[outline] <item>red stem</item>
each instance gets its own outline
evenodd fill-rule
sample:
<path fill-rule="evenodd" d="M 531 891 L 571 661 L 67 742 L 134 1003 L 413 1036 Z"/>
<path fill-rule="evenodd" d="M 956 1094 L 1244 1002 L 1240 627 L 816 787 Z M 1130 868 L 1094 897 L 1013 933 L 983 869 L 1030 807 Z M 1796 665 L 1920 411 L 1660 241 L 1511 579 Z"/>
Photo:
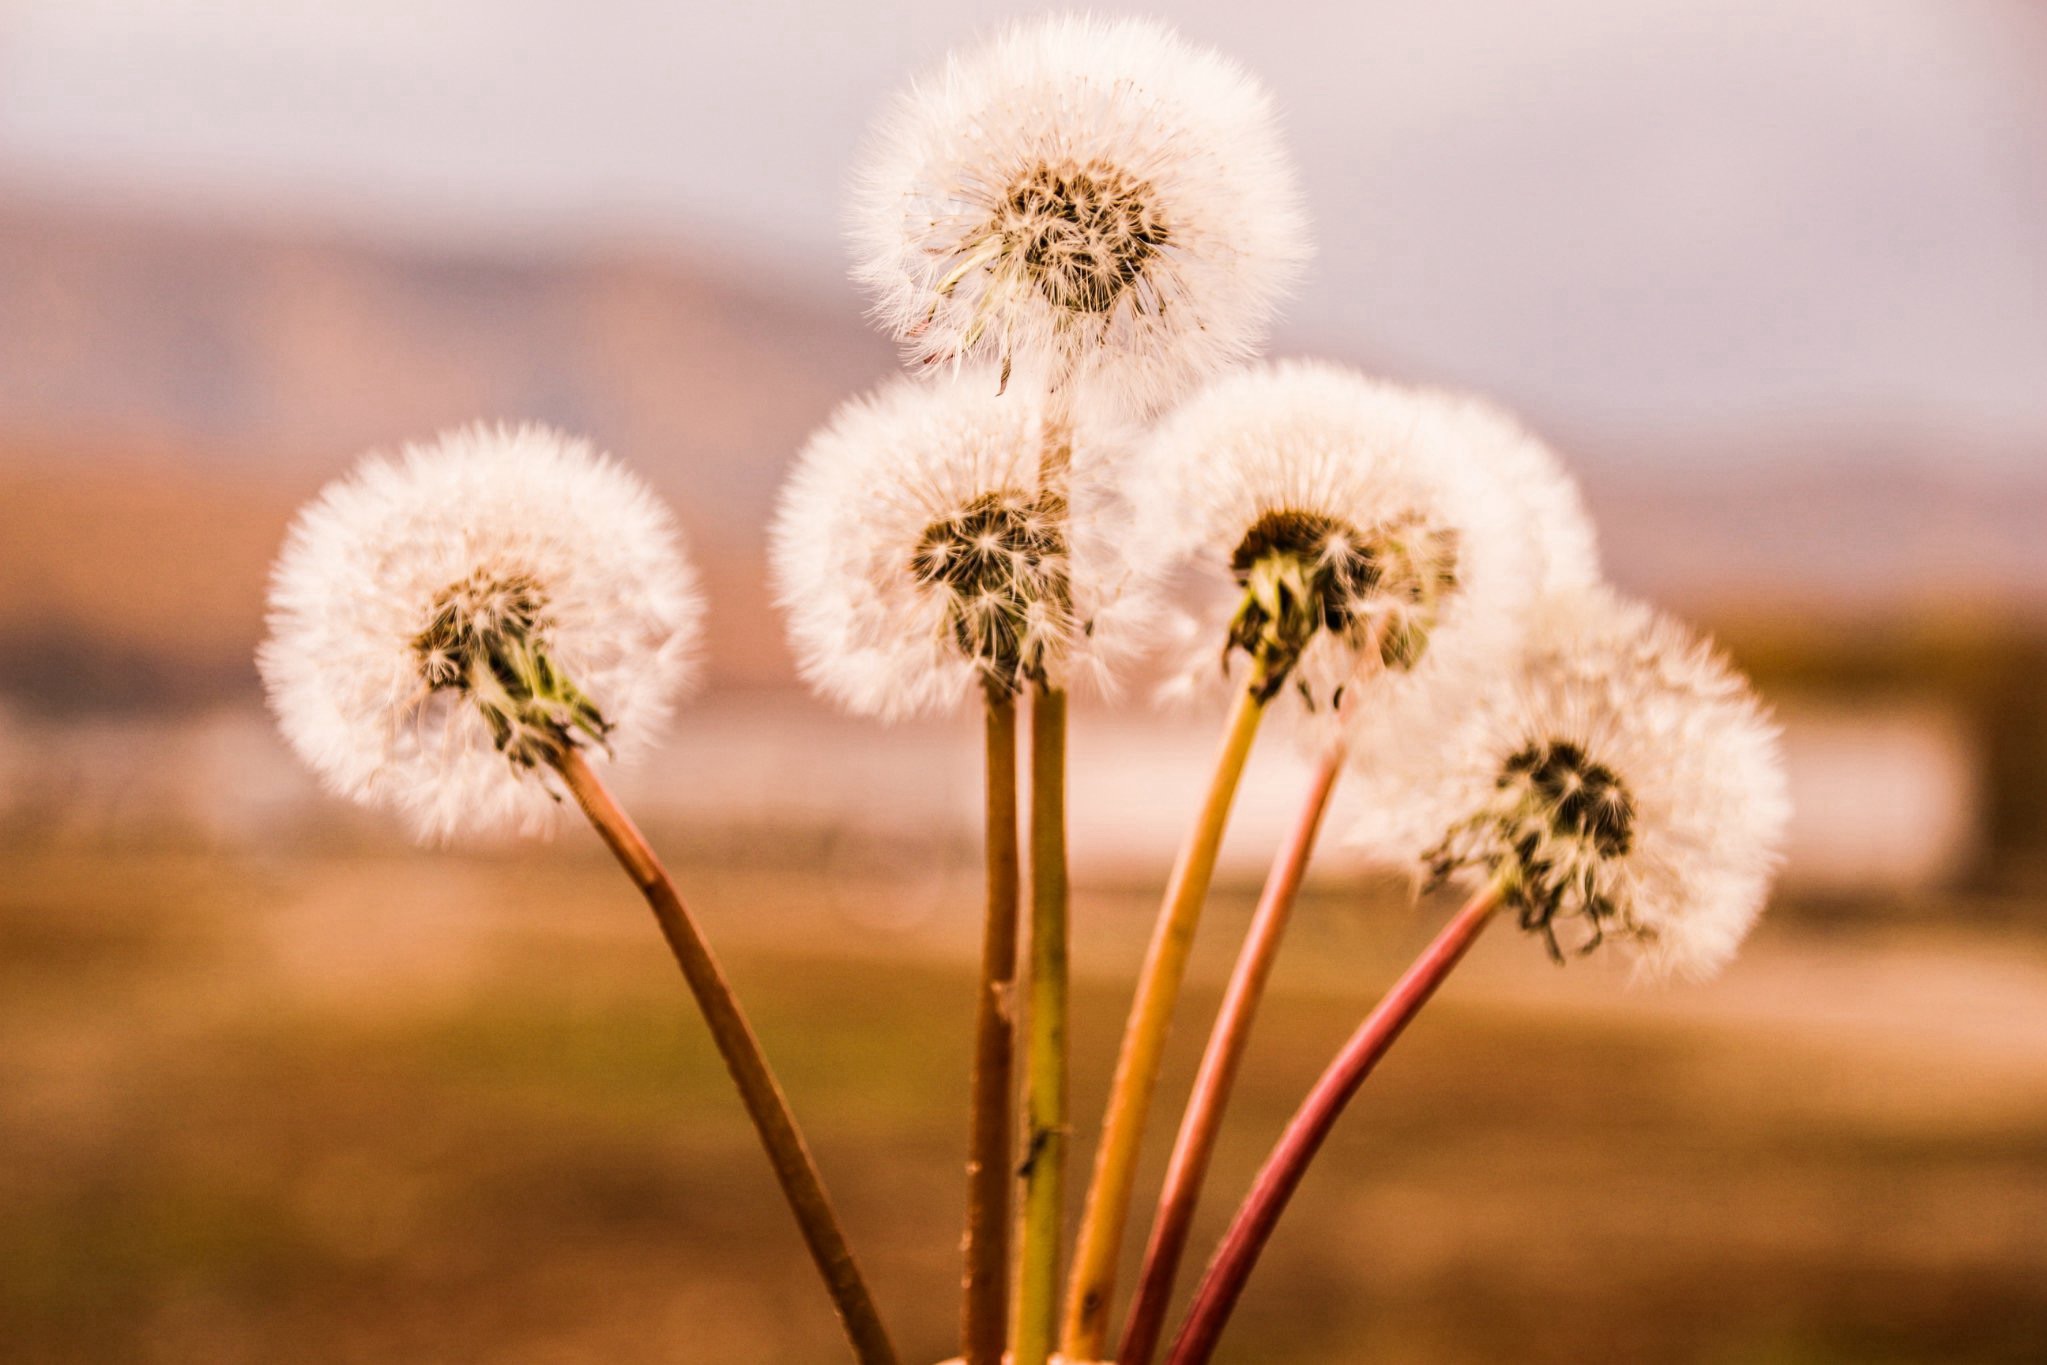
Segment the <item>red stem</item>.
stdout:
<path fill-rule="evenodd" d="M 1295 824 L 1277 853 L 1215 1021 L 1173 1149 L 1136 1294 L 1117 1358 L 1121 1365 L 1147 1365 L 1156 1351 L 1205 1177 L 1249 1034 L 1341 768 L 1341 750 L 1332 749 L 1317 768 Z"/>
<path fill-rule="evenodd" d="M 1499 904 L 1498 889 L 1491 887 L 1469 900 L 1378 1004 L 1320 1077 L 1274 1147 L 1208 1267 L 1169 1359 L 1169 1365 L 1206 1365 L 1264 1245 L 1310 1163 L 1355 1091 L 1468 949 Z"/>

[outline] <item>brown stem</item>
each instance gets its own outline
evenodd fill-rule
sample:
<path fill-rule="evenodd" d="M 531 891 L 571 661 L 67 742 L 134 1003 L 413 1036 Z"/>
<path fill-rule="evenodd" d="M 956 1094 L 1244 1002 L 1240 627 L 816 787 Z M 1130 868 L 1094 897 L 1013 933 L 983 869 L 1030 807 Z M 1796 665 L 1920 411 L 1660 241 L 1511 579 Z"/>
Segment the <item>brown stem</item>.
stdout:
<path fill-rule="evenodd" d="M 575 747 L 562 744 L 554 764 L 588 818 L 647 900 L 696 1000 L 752 1120 L 771 1165 L 841 1319 L 857 1360 L 864 1365 L 897 1365 L 898 1358 L 826 1194 L 819 1173 L 756 1038 L 700 929 L 647 841 Z"/>
<path fill-rule="evenodd" d="M 1382 999 L 1320 1077 L 1274 1147 L 1210 1263 L 1169 1358 L 1168 1365 L 1206 1365 L 1262 1249 L 1310 1163 L 1355 1091 L 1468 949 L 1499 904 L 1499 889 L 1490 886 L 1467 902 Z"/>
<path fill-rule="evenodd" d="M 1213 1027 L 1173 1149 L 1136 1294 L 1117 1358 L 1121 1365 L 1147 1365 L 1156 1350 L 1202 1186 L 1243 1052 L 1341 767 L 1341 749 L 1332 749 L 1318 766 L 1297 821 L 1277 853 Z"/>
<path fill-rule="evenodd" d="M 1020 913 L 1016 711 L 1014 697 L 990 693 L 986 707 L 986 906 L 981 978 L 976 1010 L 962 1319 L 962 1353 L 966 1365 L 1001 1365 L 1006 1333 L 1014 1108 L 1015 997 Z"/>

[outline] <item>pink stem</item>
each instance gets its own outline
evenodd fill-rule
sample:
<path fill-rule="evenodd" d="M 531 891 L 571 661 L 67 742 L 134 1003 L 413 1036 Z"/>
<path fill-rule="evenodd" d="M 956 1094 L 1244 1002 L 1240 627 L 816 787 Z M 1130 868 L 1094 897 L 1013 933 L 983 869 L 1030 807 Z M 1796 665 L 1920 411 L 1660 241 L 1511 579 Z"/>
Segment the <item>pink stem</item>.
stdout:
<path fill-rule="evenodd" d="M 1169 1359 L 1169 1365 L 1206 1365 L 1267 1240 L 1309 1164 L 1360 1084 L 1463 956 L 1499 904 L 1498 888 L 1489 888 L 1469 900 L 1379 1003 L 1320 1077 L 1271 1152 L 1208 1267 Z"/>
<path fill-rule="evenodd" d="M 1276 856 L 1214 1024 L 1172 1153 L 1136 1294 L 1117 1357 L 1120 1365 L 1147 1365 L 1156 1351 L 1203 1184 L 1242 1055 L 1341 767 L 1341 749 L 1332 749 L 1318 766 L 1297 820 Z"/>

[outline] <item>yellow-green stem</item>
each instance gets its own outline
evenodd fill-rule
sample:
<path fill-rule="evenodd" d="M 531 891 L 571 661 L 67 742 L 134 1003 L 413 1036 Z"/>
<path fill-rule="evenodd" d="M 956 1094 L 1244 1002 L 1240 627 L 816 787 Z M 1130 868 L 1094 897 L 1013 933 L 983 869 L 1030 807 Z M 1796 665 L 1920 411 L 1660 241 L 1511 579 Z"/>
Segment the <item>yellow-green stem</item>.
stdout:
<path fill-rule="evenodd" d="M 1066 842 L 1065 787 L 1067 698 L 1063 692 L 1047 687 L 1034 691 L 1032 716 L 1031 849 L 1032 896 L 1025 1136 L 1022 1161 L 1023 1205 L 1015 1365 L 1045 1365 L 1054 1344 L 1068 1142 L 1068 887 Z"/>
<path fill-rule="evenodd" d="M 1173 871 L 1141 972 L 1120 1052 L 1076 1246 L 1063 1323 L 1061 1349 L 1069 1361 L 1099 1360 L 1107 1332 L 1116 1272 L 1149 1105 L 1157 1084 L 1166 1038 L 1233 799 L 1264 710 L 1254 684 L 1237 696 L 1202 806 Z"/>
<path fill-rule="evenodd" d="M 986 905 L 981 979 L 977 997 L 968 1170 L 968 1209 L 964 1247 L 962 1355 L 967 1365 L 1001 1365 L 1006 1332 L 1014 1112 L 1015 981 L 1018 953 L 1020 854 L 1018 842 L 1016 708 L 1013 696 L 990 692 L 986 707 Z"/>

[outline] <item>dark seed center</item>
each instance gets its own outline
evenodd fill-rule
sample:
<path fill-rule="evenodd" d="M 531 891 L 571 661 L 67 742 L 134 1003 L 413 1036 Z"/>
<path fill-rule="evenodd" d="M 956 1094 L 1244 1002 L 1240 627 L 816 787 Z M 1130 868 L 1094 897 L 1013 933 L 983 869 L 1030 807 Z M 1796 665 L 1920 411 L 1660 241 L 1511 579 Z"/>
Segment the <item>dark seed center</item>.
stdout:
<path fill-rule="evenodd" d="M 1632 844 L 1635 808 L 1628 790 L 1611 768 L 1591 760 L 1579 745 L 1565 741 L 1530 745 L 1512 756 L 1503 766 L 1499 784 L 1503 789 L 1526 783 L 1547 814 L 1555 834 L 1587 841 L 1601 857 L 1625 856 Z"/>
<path fill-rule="evenodd" d="M 1110 166 L 1093 163 L 1085 166 L 1036 166 L 1012 187 L 1004 204 L 998 228 L 1014 252 L 1021 257 L 1041 292 L 1053 305 L 1076 312 L 1105 313 L 1139 280 L 1149 262 L 1171 238 L 1159 211 L 1153 186 Z"/>
<path fill-rule="evenodd" d="M 1434 530 L 1418 516 L 1389 522 L 1364 533 L 1324 514 L 1278 509 L 1261 515 L 1232 553 L 1230 568 L 1246 595 L 1232 623 L 1229 645 L 1249 652 L 1262 674 L 1261 694 L 1270 699 L 1319 630 L 1337 634 L 1356 650 L 1375 650 L 1386 668 L 1410 668 L 1422 657 L 1435 622 L 1435 605 L 1457 582 L 1457 542 L 1453 533 Z"/>
<path fill-rule="evenodd" d="M 1352 623 L 1354 603 L 1378 583 L 1380 572 L 1363 538 L 1345 524 L 1321 514 L 1282 510 L 1265 513 L 1252 527 L 1232 554 L 1230 569 L 1239 587 L 1248 587 L 1254 568 L 1264 559 L 1288 559 L 1304 567 L 1314 600 L 1305 604 L 1326 630 L 1343 631 Z"/>
<path fill-rule="evenodd" d="M 1012 490 L 981 495 L 952 515 L 927 525 L 912 556 L 911 569 L 918 581 L 943 589 L 949 595 L 948 618 L 955 645 L 980 665 L 987 686 L 1003 693 L 1014 692 L 1024 679 L 1042 675 L 1050 618 L 1067 610 L 1066 547 L 1056 510 L 1021 492 Z"/>
<path fill-rule="evenodd" d="M 485 662 L 504 684 L 517 682 L 503 646 L 507 641 L 527 641 L 537 632 L 545 604 L 538 583 L 522 573 L 500 576 L 479 572 L 445 590 L 439 597 L 432 618 L 413 643 L 426 681 L 433 689 L 471 690 L 473 680 L 468 665 L 473 659 Z"/>
<path fill-rule="evenodd" d="M 474 705 L 488 727 L 496 747 L 518 767 L 533 768 L 554 760 L 580 735 L 602 744 L 611 727 L 595 706 L 556 665 L 544 643 L 545 597 L 537 581 L 525 574 L 478 572 L 440 594 L 428 624 L 413 640 L 422 676 L 430 691 L 452 690 Z"/>

